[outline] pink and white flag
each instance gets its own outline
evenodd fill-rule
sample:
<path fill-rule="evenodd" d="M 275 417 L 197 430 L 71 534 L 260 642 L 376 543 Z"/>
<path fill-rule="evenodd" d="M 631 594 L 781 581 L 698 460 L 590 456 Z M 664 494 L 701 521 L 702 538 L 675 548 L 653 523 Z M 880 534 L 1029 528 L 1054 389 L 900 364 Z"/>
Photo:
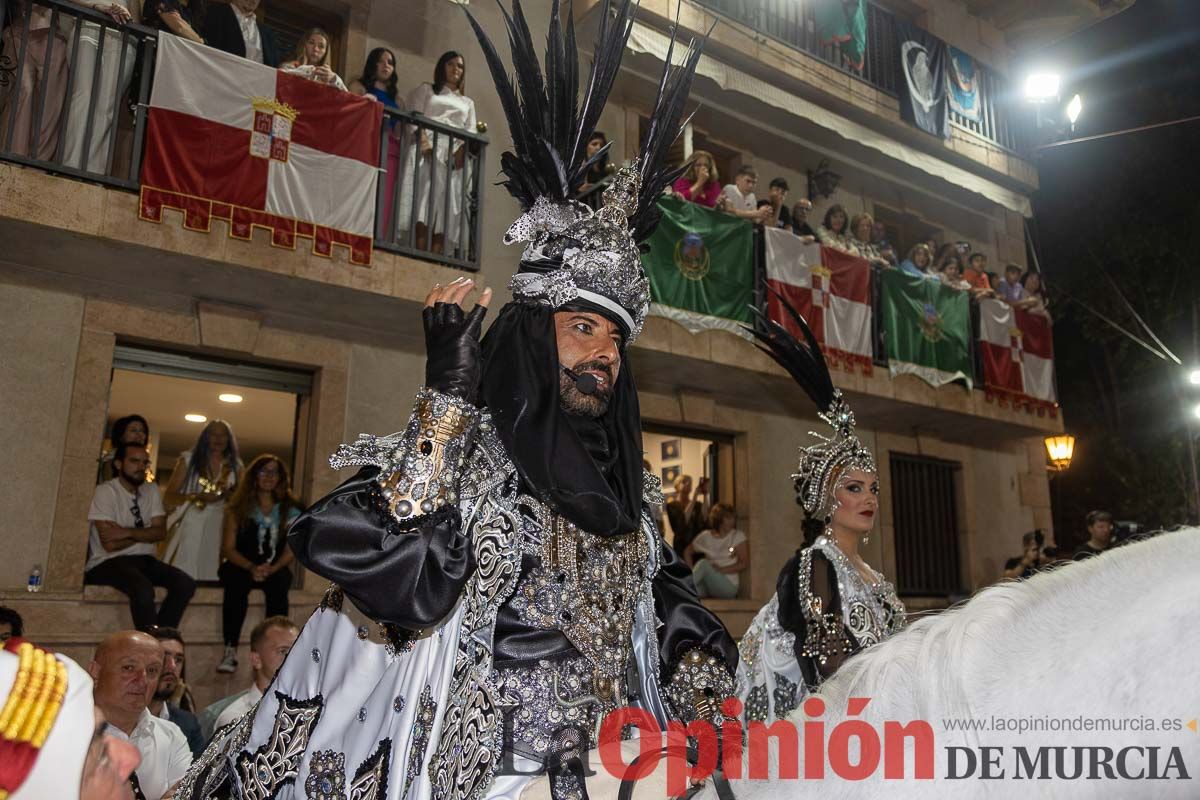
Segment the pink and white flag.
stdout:
<path fill-rule="evenodd" d="M 330 257 L 334 245 L 348 247 L 352 263 L 371 263 L 382 111 L 380 103 L 170 35 L 160 37 L 147 127 L 139 217 L 161 223 L 163 206 L 183 210 L 185 228 L 208 232 L 213 217 L 228 221 L 231 237 L 249 240 L 254 226 L 271 230 L 273 246 L 295 249 L 297 238 L 311 238 L 314 253 Z"/>
<path fill-rule="evenodd" d="M 797 236 L 783 229 L 769 228 L 764 231 L 766 258 L 766 275 L 768 286 L 786 299 L 804 318 L 818 340 L 829 364 L 851 370 L 856 366 L 865 374 L 871 374 L 873 367 L 871 335 L 872 325 L 872 310 L 870 302 L 870 265 L 866 260 L 816 243 L 806 244 Z M 800 334 L 775 295 L 768 292 L 768 316 L 796 335 Z"/>

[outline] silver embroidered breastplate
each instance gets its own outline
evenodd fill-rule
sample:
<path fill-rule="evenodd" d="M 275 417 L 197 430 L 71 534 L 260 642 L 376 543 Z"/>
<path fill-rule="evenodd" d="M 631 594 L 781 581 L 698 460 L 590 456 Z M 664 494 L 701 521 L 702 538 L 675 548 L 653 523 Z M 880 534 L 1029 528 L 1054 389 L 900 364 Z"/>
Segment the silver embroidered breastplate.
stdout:
<path fill-rule="evenodd" d="M 595 693 L 606 703 L 624 695 L 623 682 L 631 654 L 631 637 L 636 603 L 647 578 L 650 556 L 644 533 L 639 530 L 626 535 L 603 537 L 587 533 L 531 497 L 522 497 L 519 503 L 534 511 L 534 519 L 526 519 L 523 550 L 537 558 L 537 565 L 523 575 L 509 603 L 522 622 L 531 627 L 561 631 L 592 667 Z"/>

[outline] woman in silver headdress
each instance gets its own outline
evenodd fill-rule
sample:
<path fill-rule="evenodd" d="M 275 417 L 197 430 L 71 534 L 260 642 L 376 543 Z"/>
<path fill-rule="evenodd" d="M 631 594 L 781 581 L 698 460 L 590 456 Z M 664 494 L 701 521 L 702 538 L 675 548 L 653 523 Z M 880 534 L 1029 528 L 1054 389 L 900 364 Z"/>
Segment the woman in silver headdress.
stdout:
<path fill-rule="evenodd" d="M 814 443 L 802 448 L 795 480 L 798 502 L 805 512 L 805 545 L 786 563 L 778 579 L 776 594 L 758 613 L 740 643 L 737 691 L 744 704 L 744 719 L 771 722 L 786 717 L 806 695 L 837 670 L 846 658 L 902 629 L 906 612 L 892 585 L 859 555 L 859 542 L 867 543 L 878 509 L 878 479 L 873 454 L 855 437 L 855 417 L 838 389 L 834 388 L 817 341 L 801 317 L 780 298 L 806 340 L 801 343 L 779 323 L 760 317 L 760 328 L 751 331 L 762 344 L 762 349 L 785 368 L 817 404 L 819 418 L 833 429 L 829 436 L 812 433 Z"/>

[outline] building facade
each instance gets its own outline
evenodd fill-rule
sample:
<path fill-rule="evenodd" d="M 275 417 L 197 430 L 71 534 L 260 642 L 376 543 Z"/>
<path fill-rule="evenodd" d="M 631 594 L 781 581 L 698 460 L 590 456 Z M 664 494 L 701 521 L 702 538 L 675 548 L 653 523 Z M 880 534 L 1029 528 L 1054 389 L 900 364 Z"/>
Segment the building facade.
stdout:
<path fill-rule="evenodd" d="M 497 308 L 520 254 L 499 241 L 519 208 L 493 180 L 508 140 L 499 103 L 461 9 L 451 0 L 311 0 L 275 10 L 267 0 L 264 19 L 283 37 L 319 24 L 330 32 L 334 68 L 349 83 L 376 46 L 393 50 L 401 96 L 431 78 L 440 54 L 455 49 L 466 62 L 465 91 L 488 130 L 464 141 L 475 161 L 477 191 L 468 183 L 473 242 L 450 259 L 380 230 L 370 266 L 353 264 L 342 248 L 325 258 L 302 241 L 294 248 L 274 246 L 266 229 L 235 239 L 222 219 L 197 232 L 171 209 L 158 224 L 139 219 L 137 117 L 121 109 L 109 164 L 90 172 L 16 152 L 0 130 L 0 407 L 0 428 L 12 454 L 0 490 L 0 602 L 22 610 L 31 636 L 82 658 L 107 630 L 129 625 L 123 598 L 105 589 L 83 588 L 90 502 L 108 426 L 119 413 L 142 412 L 159 435 L 154 467 L 165 475 L 195 430 L 180 419 L 188 400 L 172 400 L 171 379 L 245 388 L 247 412 L 255 390 L 274 393 L 273 412 L 248 417 L 237 432 L 248 452 L 285 451 L 304 501 L 313 501 L 339 482 L 326 457 L 360 432 L 389 433 L 402 427 L 424 373 L 420 308 L 430 286 L 466 274 L 498 290 Z M 692 95 L 698 109 L 679 153 L 704 146 L 731 168 L 752 162 L 764 194 L 770 177 L 785 177 L 796 200 L 824 163 L 841 178 L 829 196 L 814 196 L 814 222 L 831 203 L 875 214 L 903 239 L 937 233 L 941 241 L 966 240 L 996 263 L 1026 264 L 1025 220 L 1038 171 L 1000 119 L 981 127 L 952 121 L 949 139 L 931 137 L 902 120 L 893 84 L 898 76 L 869 45 L 889 16 L 905 19 L 969 53 L 1001 79 L 1037 17 L 1075 28 L 1121 5 L 1073 2 L 1071 24 L 1047 5 L 969 0 L 896 0 L 885 9 L 869 5 L 867 65 L 856 73 L 812 40 L 801 3 L 766 0 L 684 0 L 677 13 L 682 30 L 699 34 L 715 25 Z M 864 555 L 900 584 L 914 606 L 936 606 L 995 581 L 1028 529 L 1052 530 L 1043 437 L 1062 430 L 1062 417 L 1004 407 L 958 384 L 935 387 L 877 367 L 871 375 L 836 371 L 880 466 L 881 519 Z M 691 461 L 718 476 L 716 498 L 734 504 L 752 554 L 738 599 L 713 602 L 736 635 L 773 591 L 778 568 L 800 544 L 800 515 L 790 478 L 803 434 L 815 423 L 811 407 L 785 374 L 743 338 L 722 330 L 692 334 L 665 318 L 651 318 L 628 360 L 637 373 L 649 441 L 666 448 L 650 459 L 658 472 L 673 440 L 711 444 L 711 454 Z M 642 0 L 619 82 L 601 122 L 617 159 L 633 156 L 661 61 L 675 0 Z M 202 587 L 184 624 L 194 648 L 193 681 L 209 700 L 237 684 L 211 676 L 220 648 L 220 590 Z M 577 0 L 574 8 L 584 50 L 602 12 L 600 0 Z M 293 615 L 302 620 L 325 586 L 309 575 L 293 594 Z M 498 35 L 503 23 L 493 4 L 470 4 L 483 25 Z M 550 2 L 527 2 L 531 30 L 545 30 Z M 61 0 L 45 0 L 45 7 L 72 25 L 73 6 Z M 34 564 L 46 574 L 40 595 L 24 592 Z M 939 493 L 897 492 L 923 474 Z M 914 562 L 922 555 L 943 568 L 931 583 Z"/>

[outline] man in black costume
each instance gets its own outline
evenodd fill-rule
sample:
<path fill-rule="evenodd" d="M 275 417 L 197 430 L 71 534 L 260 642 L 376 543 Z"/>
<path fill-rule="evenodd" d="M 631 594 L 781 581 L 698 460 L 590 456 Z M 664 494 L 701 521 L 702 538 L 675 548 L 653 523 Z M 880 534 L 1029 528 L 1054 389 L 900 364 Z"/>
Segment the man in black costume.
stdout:
<path fill-rule="evenodd" d="M 423 313 L 427 352 L 426 378 L 405 431 L 387 437 L 361 436 L 330 459 L 334 467 L 358 466 L 359 472 L 305 512 L 290 529 L 289 542 L 299 562 L 334 583 L 256 710 L 219 734 L 183 783 L 176 797 L 517 798 L 534 775 L 548 774 L 555 798 L 587 797 L 583 755 L 594 747 L 602 716 L 627 704 L 644 708 L 658 720 L 720 719 L 719 704 L 732 692 L 737 650 L 720 621 L 697 601 L 689 570 L 660 538 L 649 508 L 662 502 L 657 479 L 643 471 L 638 396 L 626 353 L 644 323 L 650 297 L 637 246 L 657 224 L 655 200 L 677 171 L 660 168 L 677 131 L 699 50 L 690 48 L 683 67 L 668 68 L 642 156 L 617 172 L 596 212 L 571 200 L 590 163 L 585 148 L 613 81 L 631 22 L 631 3 L 623 0 L 612 18 L 606 7 L 586 95 L 577 106 L 573 30 L 562 31 L 553 7 L 544 84 L 519 4 L 507 20 L 520 93 L 509 84 L 504 63 L 475 24 L 512 128 L 515 152 L 501 157 L 507 186 L 525 210 L 505 235 L 505 243 L 525 243 L 520 270 L 509 285 L 514 295 L 481 341 L 480 330 L 492 293 L 486 289 L 470 312 L 463 308 L 474 282 L 464 278 L 430 290 Z"/>

